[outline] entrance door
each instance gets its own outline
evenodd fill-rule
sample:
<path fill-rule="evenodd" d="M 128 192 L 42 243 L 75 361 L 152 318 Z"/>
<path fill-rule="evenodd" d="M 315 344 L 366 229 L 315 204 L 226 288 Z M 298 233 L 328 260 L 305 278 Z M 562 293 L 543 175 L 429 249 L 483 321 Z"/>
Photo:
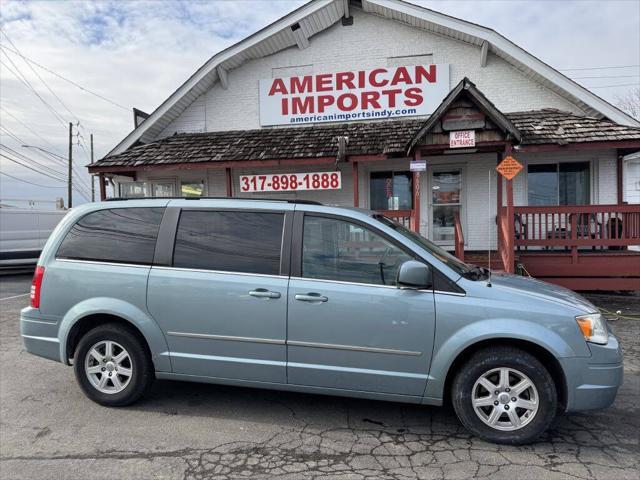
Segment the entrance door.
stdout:
<path fill-rule="evenodd" d="M 431 220 L 430 239 L 438 244 L 448 246 L 453 246 L 455 241 L 455 217 L 456 213 L 461 213 L 463 202 L 463 177 L 461 168 L 448 168 L 431 171 L 431 195 L 430 216 Z"/>
<path fill-rule="evenodd" d="M 292 254 L 292 277 L 289 285 L 287 359 L 287 377 L 290 384 L 407 395 L 423 395 L 430 364 L 435 324 L 434 293 L 430 290 L 422 291 L 399 289 L 395 286 L 396 275 L 401 264 L 413 257 L 389 239 L 363 224 L 335 217 L 305 214 L 297 212 L 294 229 L 294 250 Z"/>

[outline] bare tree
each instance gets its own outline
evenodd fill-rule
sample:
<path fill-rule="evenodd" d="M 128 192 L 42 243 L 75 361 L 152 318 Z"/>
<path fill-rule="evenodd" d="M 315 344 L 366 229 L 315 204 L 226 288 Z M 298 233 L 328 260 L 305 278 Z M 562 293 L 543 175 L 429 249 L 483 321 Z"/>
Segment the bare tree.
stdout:
<path fill-rule="evenodd" d="M 623 95 L 616 95 L 616 106 L 634 118 L 640 120 L 640 87 L 636 87 Z"/>

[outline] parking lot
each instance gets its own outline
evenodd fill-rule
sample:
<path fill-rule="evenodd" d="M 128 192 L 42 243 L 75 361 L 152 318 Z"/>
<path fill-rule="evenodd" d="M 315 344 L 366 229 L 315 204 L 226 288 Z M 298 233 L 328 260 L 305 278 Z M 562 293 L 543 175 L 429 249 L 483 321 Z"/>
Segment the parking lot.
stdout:
<path fill-rule="evenodd" d="M 163 381 L 157 381 L 150 395 L 134 406 L 110 410 L 88 401 L 80 391 L 71 368 L 27 354 L 21 346 L 18 321 L 19 310 L 28 304 L 29 276 L 0 277 L 0 477 L 4 479 L 57 479 L 182 478 L 186 479 L 267 478 L 331 478 L 342 479 L 387 478 L 462 479 L 469 478 L 512 479 L 638 479 L 640 416 L 640 320 L 620 319 L 611 322 L 625 350 L 625 382 L 613 407 L 597 413 L 561 415 L 541 442 L 525 447 L 498 446 L 475 439 L 464 431 L 450 409 L 260 390 Z M 599 307 L 637 314 L 640 310 L 640 297 L 595 295 L 590 297 Z"/>

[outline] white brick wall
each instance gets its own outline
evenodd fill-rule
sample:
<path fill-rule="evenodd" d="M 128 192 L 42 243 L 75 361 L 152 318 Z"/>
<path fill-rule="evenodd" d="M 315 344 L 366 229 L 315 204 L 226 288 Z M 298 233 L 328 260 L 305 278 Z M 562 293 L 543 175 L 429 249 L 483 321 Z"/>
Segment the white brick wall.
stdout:
<path fill-rule="evenodd" d="M 451 67 L 451 88 L 466 75 L 503 112 L 543 108 L 547 107 L 582 113 L 577 107 L 526 77 L 502 59 L 490 54 L 485 68 L 480 68 L 480 48 L 363 12 L 353 7 L 354 25 L 347 27 L 338 24 L 310 39 L 310 47 L 304 50 L 294 47 L 262 59 L 251 61 L 228 73 L 229 87 L 225 91 L 217 84 L 196 100 L 160 134 L 159 138 L 178 132 L 193 132 L 259 128 L 258 81 L 263 78 L 309 72 L 316 73 L 364 69 L 397 64 L 393 57 L 431 55 L 433 63 L 449 63 Z M 464 177 L 464 208 L 462 214 L 466 246 L 470 250 L 496 249 L 496 154 L 428 156 L 429 172 L 421 174 L 421 232 L 427 235 L 431 221 L 429 205 L 431 201 L 430 171 L 443 165 L 461 166 Z M 591 161 L 592 202 L 597 203 L 616 203 L 616 153 L 612 150 L 595 152 L 577 152 L 566 154 L 515 154 L 526 168 L 514 181 L 514 199 L 516 205 L 525 205 L 527 201 L 527 163 L 559 161 Z M 353 206 L 352 166 L 343 164 L 338 166 L 342 172 L 343 187 L 339 191 L 305 192 L 282 194 L 264 193 L 261 197 L 310 199 L 337 205 Z M 225 170 L 190 171 L 185 170 L 141 174 L 140 178 L 174 178 L 179 188 L 179 178 L 195 181 L 206 179 L 208 196 L 222 196 L 226 194 Z M 368 180 L 370 171 L 385 169 L 408 170 L 408 159 L 382 162 L 361 163 L 359 173 L 360 206 L 368 207 Z M 328 171 L 332 166 L 270 168 L 269 173 Z M 239 174 L 265 173 L 258 169 L 233 169 L 234 195 L 239 195 Z"/>
<path fill-rule="evenodd" d="M 353 8 L 354 26 L 343 26 L 339 23 L 310 39 L 310 47 L 304 50 L 293 47 L 268 57 L 247 62 L 237 69 L 228 72 L 229 87 L 226 91 L 216 84 L 164 130 L 160 137 L 187 131 L 211 131 L 260 128 L 259 120 L 258 79 L 272 78 L 274 68 L 296 72 L 296 67 L 316 73 L 375 68 L 393 63 L 391 57 L 425 55 L 432 55 L 433 63 L 449 63 L 451 67 L 451 88 L 465 76 L 469 77 L 499 109 L 505 112 L 543 108 L 548 107 L 581 113 L 577 107 L 523 75 L 512 66 L 496 56 L 489 54 L 486 68 L 480 68 L 480 48 L 446 37 L 424 31 Z"/>

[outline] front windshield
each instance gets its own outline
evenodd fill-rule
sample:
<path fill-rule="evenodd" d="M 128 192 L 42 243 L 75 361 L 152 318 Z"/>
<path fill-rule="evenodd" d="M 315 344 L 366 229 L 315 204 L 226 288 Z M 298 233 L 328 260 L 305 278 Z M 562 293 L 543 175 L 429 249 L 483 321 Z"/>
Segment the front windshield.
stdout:
<path fill-rule="evenodd" d="M 412 231 L 385 216 L 376 214 L 372 216 L 382 223 L 392 228 L 398 233 L 430 252 L 433 256 L 444 263 L 458 274 L 462 276 L 468 277 L 470 273 L 474 271 L 474 267 L 461 261 L 442 248 L 428 240 L 419 234 Z"/>

